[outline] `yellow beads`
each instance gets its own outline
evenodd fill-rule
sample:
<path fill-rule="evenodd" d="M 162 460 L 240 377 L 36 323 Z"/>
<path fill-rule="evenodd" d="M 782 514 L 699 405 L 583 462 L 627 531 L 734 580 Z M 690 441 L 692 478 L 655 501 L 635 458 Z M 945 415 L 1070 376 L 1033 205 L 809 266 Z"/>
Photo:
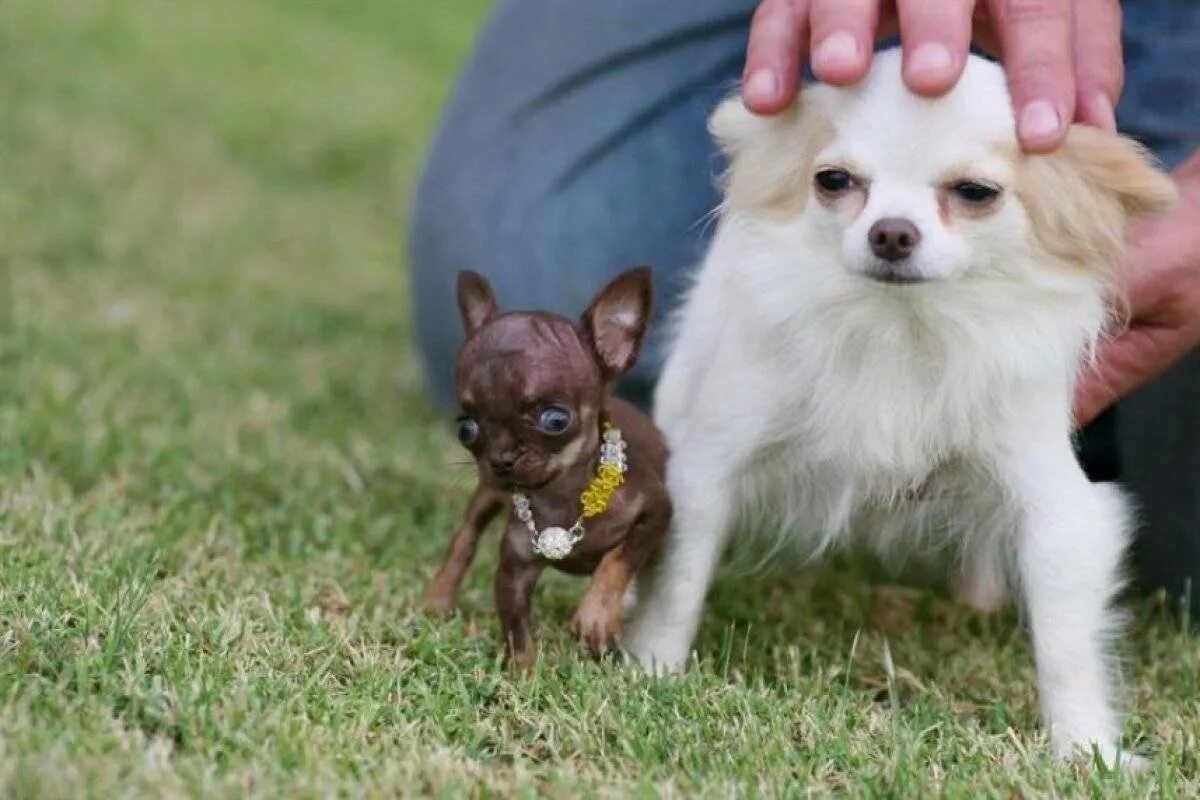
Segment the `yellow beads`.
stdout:
<path fill-rule="evenodd" d="M 585 518 L 599 515 L 606 509 L 613 494 L 624 482 L 624 475 L 617 464 L 600 464 L 595 477 L 580 497 L 582 509 L 582 514 Z"/>

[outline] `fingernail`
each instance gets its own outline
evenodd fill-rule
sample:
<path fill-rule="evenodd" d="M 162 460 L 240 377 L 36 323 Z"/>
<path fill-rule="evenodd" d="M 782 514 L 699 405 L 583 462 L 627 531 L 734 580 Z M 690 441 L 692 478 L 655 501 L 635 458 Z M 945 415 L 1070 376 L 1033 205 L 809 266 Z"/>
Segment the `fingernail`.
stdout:
<path fill-rule="evenodd" d="M 755 71 L 745 83 L 743 93 L 747 98 L 758 99 L 775 99 L 779 92 L 779 80 L 772 70 L 763 68 Z"/>
<path fill-rule="evenodd" d="M 816 48 L 813 58 L 814 64 L 818 64 L 823 67 L 829 67 L 852 64 L 857 61 L 860 51 L 857 39 L 850 33 L 846 31 L 839 31 L 825 38 Z"/>
<path fill-rule="evenodd" d="M 1048 100 L 1034 100 L 1027 104 L 1020 113 L 1018 124 L 1018 134 L 1022 140 L 1040 140 L 1052 138 L 1058 134 L 1062 124 L 1061 117 L 1057 110 Z"/>
<path fill-rule="evenodd" d="M 940 43 L 934 42 L 929 42 L 921 45 L 914 50 L 908 60 L 908 71 L 910 75 L 935 76 L 942 75 L 950 71 L 953 64 L 953 60 L 947 47 Z"/>
<path fill-rule="evenodd" d="M 1091 105 L 1091 110 L 1094 124 L 1108 131 L 1116 131 L 1116 121 L 1113 105 L 1107 95 L 1102 92 L 1099 92 L 1094 95 Z"/>

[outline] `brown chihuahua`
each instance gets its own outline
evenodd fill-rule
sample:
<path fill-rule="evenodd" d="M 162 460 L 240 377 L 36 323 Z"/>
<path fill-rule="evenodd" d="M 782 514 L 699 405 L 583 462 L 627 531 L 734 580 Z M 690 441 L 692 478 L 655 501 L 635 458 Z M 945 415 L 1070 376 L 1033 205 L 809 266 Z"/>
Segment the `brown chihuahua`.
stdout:
<path fill-rule="evenodd" d="M 426 596 L 427 608 L 443 615 L 453 610 L 458 587 L 488 523 L 505 507 L 510 507 L 495 582 L 496 604 L 510 661 L 521 670 L 531 667 L 537 654 L 530 632 L 531 598 L 540 573 L 548 565 L 574 575 L 592 574 L 591 583 L 573 620 L 573 631 L 597 655 L 615 645 L 620 633 L 622 599 L 631 579 L 657 550 L 668 527 L 672 508 L 663 482 L 666 447 L 653 423 L 633 406 L 613 396 L 614 384 L 635 362 L 650 315 L 652 291 L 650 268 L 637 268 L 620 275 L 598 294 L 577 324 L 557 314 L 542 312 L 499 312 L 489 283 L 475 272 L 461 272 L 456 293 L 467 337 L 457 357 L 456 384 L 461 410 L 457 435 L 477 462 L 479 483 Z"/>

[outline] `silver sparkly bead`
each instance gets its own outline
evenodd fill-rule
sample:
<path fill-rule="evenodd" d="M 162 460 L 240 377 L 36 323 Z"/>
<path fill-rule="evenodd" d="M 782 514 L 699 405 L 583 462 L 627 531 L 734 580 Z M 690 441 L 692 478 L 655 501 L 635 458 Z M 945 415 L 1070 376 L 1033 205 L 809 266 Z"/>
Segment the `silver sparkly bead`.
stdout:
<path fill-rule="evenodd" d="M 569 531 L 561 527 L 552 526 L 544 529 L 539 533 L 533 543 L 534 551 L 546 558 L 552 560 L 558 560 L 568 556 L 574 544 L 573 538 Z"/>

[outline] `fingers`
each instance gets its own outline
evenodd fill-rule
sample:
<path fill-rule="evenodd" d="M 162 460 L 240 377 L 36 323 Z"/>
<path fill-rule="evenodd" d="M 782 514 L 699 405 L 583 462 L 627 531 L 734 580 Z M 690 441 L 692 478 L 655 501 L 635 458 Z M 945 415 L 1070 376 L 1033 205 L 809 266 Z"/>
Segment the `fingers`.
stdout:
<path fill-rule="evenodd" d="M 930 3 L 925 0 L 898 0 L 899 25 L 904 53 L 902 70 L 905 83 L 914 92 L 925 95 L 937 95 L 947 92 L 957 81 L 964 66 L 971 38 L 974 0 L 947 0 L 937 3 Z"/>
<path fill-rule="evenodd" d="M 1045 152 L 1055 149 L 1065 138 L 1068 123 L 1074 118 L 1076 91 L 1074 76 L 1073 21 L 1069 0 L 989 0 L 991 17 L 999 30 L 1005 68 L 1017 117 L 1017 135 L 1024 150 L 1031 152 Z"/>
<path fill-rule="evenodd" d="M 884 0 L 763 0 L 752 19 L 742 91 L 746 107 L 758 113 L 775 113 L 791 105 L 798 88 L 800 64 L 811 51 L 812 70 L 823 82 L 850 86 L 863 78 L 869 65 L 875 38 L 882 27 L 890 29 L 898 21 L 904 49 L 903 77 L 910 89 L 920 94 L 937 95 L 950 89 L 962 73 L 973 29 L 1003 52 L 1022 147 L 1029 152 L 1048 152 L 1063 142 L 1069 122 L 1076 119 L 1110 130 L 1116 128 L 1113 110 L 1122 88 L 1123 74 L 1120 41 L 1120 7 L 1115 0 L 1036 0 L 897 0 L 896 14 Z"/>
<path fill-rule="evenodd" d="M 1121 10 L 1117 0 L 1076 0 L 1074 10 L 1074 55 L 1077 86 L 1075 119 L 1114 132 L 1116 128 L 1114 109 L 1123 87 L 1124 77 L 1120 30 L 1121 26 Z"/>
<path fill-rule="evenodd" d="M 789 106 L 794 99 L 798 88 L 800 64 L 807 50 L 808 34 L 808 10 L 806 0 L 765 0 L 758 7 L 751 22 L 742 89 L 743 101 L 748 109 L 757 113 L 766 114 L 776 113 Z"/>
<path fill-rule="evenodd" d="M 873 49 L 879 13 L 879 0 L 811 0 L 810 12 L 811 26 L 811 60 L 814 74 L 822 81 L 837 85 L 851 85 L 858 82 L 865 75 Z"/>

